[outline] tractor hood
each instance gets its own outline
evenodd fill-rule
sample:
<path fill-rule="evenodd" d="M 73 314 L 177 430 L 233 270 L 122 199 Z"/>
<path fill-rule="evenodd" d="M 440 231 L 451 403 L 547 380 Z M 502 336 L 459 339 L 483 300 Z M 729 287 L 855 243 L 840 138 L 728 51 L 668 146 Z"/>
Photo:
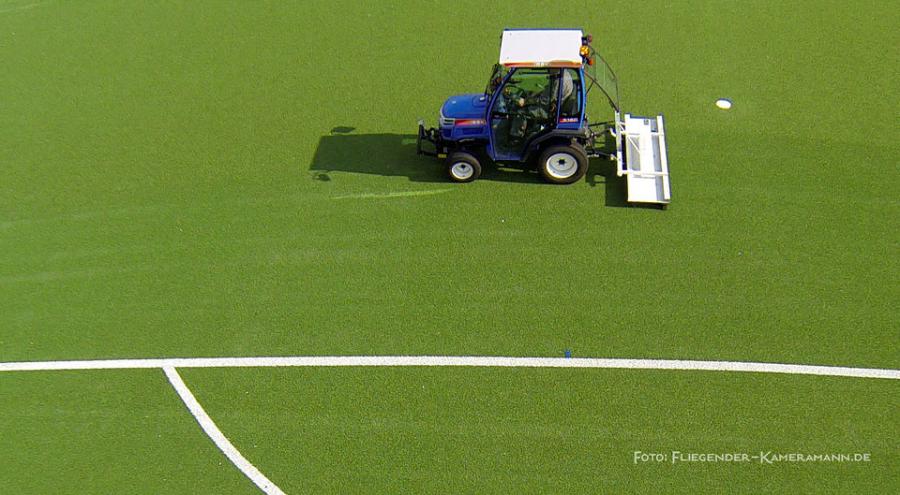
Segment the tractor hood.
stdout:
<path fill-rule="evenodd" d="M 482 118 L 485 113 L 485 108 L 487 104 L 487 97 L 482 93 L 474 93 L 472 94 L 464 94 L 452 96 L 445 102 L 441 109 L 441 113 L 445 118 L 452 119 L 463 119 Z"/>

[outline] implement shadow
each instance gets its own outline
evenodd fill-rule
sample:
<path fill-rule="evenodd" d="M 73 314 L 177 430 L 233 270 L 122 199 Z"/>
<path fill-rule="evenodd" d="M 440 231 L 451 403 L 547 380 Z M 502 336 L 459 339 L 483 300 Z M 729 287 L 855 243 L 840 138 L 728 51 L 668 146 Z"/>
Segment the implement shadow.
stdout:
<path fill-rule="evenodd" d="M 592 159 L 586 177 L 588 184 L 592 187 L 597 187 L 601 182 L 605 187 L 605 205 L 611 207 L 626 207 L 631 206 L 627 201 L 627 188 L 624 178 L 617 176 L 617 170 L 618 162 L 608 159 Z M 603 150 L 608 153 L 614 153 L 616 149 L 616 144 L 614 139 L 609 133 L 603 132 Z M 603 179 L 598 182 L 598 178 Z"/>
<path fill-rule="evenodd" d="M 596 187 L 602 184 L 605 189 L 605 205 L 609 207 L 629 207 L 634 206 L 627 202 L 627 188 L 624 177 L 617 176 L 616 172 L 617 162 L 611 160 L 599 159 L 591 160 L 590 167 L 586 176 L 586 180 L 591 187 Z"/>
<path fill-rule="evenodd" d="M 330 172 L 345 172 L 385 176 L 403 176 L 414 182 L 449 182 L 445 172 L 443 160 L 416 154 L 416 134 L 352 134 L 353 127 L 337 127 L 328 135 L 321 137 L 309 169 L 315 180 L 330 181 Z M 481 180 L 543 184 L 538 175 L 531 171 L 522 171 L 496 167 L 485 159 Z"/>

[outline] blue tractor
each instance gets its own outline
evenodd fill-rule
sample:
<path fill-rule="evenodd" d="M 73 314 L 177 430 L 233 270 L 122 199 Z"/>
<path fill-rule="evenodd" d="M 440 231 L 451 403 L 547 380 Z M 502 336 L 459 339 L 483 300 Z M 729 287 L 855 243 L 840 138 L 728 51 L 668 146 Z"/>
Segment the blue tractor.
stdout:
<path fill-rule="evenodd" d="M 456 182 L 472 182 L 480 176 L 483 163 L 490 161 L 517 168 L 536 168 L 547 182 L 570 185 L 586 175 L 591 157 L 605 157 L 618 160 L 617 174 L 628 178 L 629 201 L 667 204 L 670 199 L 664 129 L 662 115 L 655 118 L 634 117 L 620 112 L 616 76 L 609 66 L 591 47 L 592 38 L 579 30 L 562 29 L 558 30 L 504 30 L 501 37 L 500 61 L 495 66 L 484 92 L 451 96 L 441 107 L 438 128 L 426 128 L 423 120 L 419 121 L 417 153 L 445 159 L 448 178 Z M 585 116 L 588 96 L 595 87 L 601 91 L 615 112 L 615 120 L 591 124 Z M 616 141 L 616 152 L 604 151 L 607 134 Z"/>

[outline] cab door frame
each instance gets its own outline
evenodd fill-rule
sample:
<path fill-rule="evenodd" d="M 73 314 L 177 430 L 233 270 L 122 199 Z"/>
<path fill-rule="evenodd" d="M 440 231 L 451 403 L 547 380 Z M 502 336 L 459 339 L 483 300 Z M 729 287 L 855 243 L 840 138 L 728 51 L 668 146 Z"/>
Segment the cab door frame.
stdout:
<path fill-rule="evenodd" d="M 550 68 L 534 67 L 525 67 L 521 68 L 514 68 L 507 73 L 502 82 L 494 92 L 486 109 L 485 120 L 488 133 L 488 143 L 487 150 L 491 159 L 495 161 L 505 161 L 524 162 L 528 154 L 527 151 L 531 142 L 540 137 L 554 130 L 558 122 L 560 109 L 559 98 L 562 84 L 557 89 L 557 93 L 555 96 L 557 103 L 556 111 L 554 115 L 549 116 L 549 124 L 547 128 L 536 134 L 529 137 L 523 144 L 520 150 L 516 152 L 502 153 L 497 150 L 496 146 L 494 120 L 494 109 L 499 99 L 503 97 L 503 93 L 506 87 L 514 76 L 520 69 L 531 70 L 540 70 L 547 71 L 548 79 Z M 502 114 L 509 118 L 510 114 L 508 111 Z"/>

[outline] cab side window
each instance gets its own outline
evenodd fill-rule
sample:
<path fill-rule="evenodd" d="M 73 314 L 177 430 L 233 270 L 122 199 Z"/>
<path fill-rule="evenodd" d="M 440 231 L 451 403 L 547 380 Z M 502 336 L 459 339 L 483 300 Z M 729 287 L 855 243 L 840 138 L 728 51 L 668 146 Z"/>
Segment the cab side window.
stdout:
<path fill-rule="evenodd" d="M 572 69 L 566 69 L 562 71 L 560 84 L 561 88 L 560 98 L 561 98 L 560 118 L 579 118 L 581 114 L 581 102 L 580 98 L 582 81 L 579 76 L 579 71 Z"/>

